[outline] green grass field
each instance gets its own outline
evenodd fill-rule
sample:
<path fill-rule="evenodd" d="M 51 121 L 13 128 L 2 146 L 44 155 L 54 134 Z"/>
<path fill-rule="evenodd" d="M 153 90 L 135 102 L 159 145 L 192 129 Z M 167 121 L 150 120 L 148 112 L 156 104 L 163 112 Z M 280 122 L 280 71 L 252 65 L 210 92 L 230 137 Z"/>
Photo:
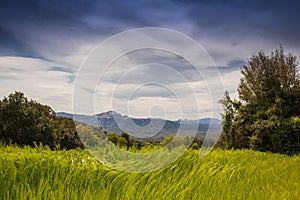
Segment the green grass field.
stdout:
<path fill-rule="evenodd" d="M 145 173 L 126 173 L 113 170 L 100 163 L 83 150 L 59 151 L 51 151 L 46 148 L 22 148 L 0 146 L 0 199 L 94 199 L 281 199 L 300 199 L 300 156 L 289 157 L 282 155 L 263 153 L 248 150 L 234 151 L 215 150 L 200 160 L 197 151 L 189 150 L 174 163 L 166 168 L 157 171 Z"/>

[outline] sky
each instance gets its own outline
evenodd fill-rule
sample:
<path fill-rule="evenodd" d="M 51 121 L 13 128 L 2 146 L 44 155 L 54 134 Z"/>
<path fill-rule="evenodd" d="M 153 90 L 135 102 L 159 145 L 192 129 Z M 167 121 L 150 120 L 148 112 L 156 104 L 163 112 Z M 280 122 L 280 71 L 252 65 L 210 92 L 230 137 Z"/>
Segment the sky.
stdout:
<path fill-rule="evenodd" d="M 254 53 L 263 50 L 267 54 L 282 46 L 288 51 L 300 57 L 300 11 L 300 3 L 296 1 L 227 1 L 217 0 L 213 1 L 171 0 L 160 1 L 156 0 L 125 1 L 117 0 L 108 1 L 68 0 L 63 1 L 27 0 L 19 1 L 1 0 L 0 7 L 0 97 L 4 97 L 15 91 L 21 91 L 29 98 L 50 106 L 57 112 L 62 111 L 73 113 L 92 114 L 113 110 L 130 116 L 141 117 L 160 117 L 168 119 L 214 117 L 220 117 L 223 108 L 217 103 L 227 89 L 233 97 L 237 98 L 237 87 L 241 76 L 240 69 Z M 158 48 L 142 48 L 126 53 L 128 47 L 140 44 L 139 41 L 146 41 Z M 197 64 L 191 63 L 192 58 L 199 58 Z M 135 39 L 129 38 L 131 33 L 137 34 Z M 102 59 L 111 58 L 109 65 Z M 159 48 L 159 44 L 172 49 Z M 198 44 L 199 48 L 195 49 L 193 44 Z"/>

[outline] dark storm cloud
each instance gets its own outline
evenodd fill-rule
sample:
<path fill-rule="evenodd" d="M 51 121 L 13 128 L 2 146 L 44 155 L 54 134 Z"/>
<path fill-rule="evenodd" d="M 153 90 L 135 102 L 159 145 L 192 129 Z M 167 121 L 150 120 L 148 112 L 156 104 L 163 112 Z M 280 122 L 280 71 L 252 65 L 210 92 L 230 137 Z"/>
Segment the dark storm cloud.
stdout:
<path fill-rule="evenodd" d="M 21 41 L 20 41 L 12 36 L 10 33 L 3 30 L 2 30 L 0 26 L 0 56 L 7 56 L 12 55 L 24 57 L 37 57 L 36 53 L 35 53 L 27 46 Z"/>
<path fill-rule="evenodd" d="M 233 46 L 241 43 L 245 39 L 253 37 L 257 37 L 267 40 L 275 40 L 276 44 L 290 45 L 296 47 L 300 45 L 299 37 L 300 33 L 299 19 L 300 15 L 299 11 L 300 7 L 298 1 L 224 1 L 220 0 L 216 1 L 160 1 L 156 0 L 152 1 L 123 1 L 119 0 L 111 1 L 94 1 L 80 0 L 64 1 L 54 0 L 50 1 L 42 0 L 36 1 L 32 0 L 14 1 L 5 0 L 0 3 L 0 40 L 1 44 L 0 51 L 0 55 L 37 56 L 40 54 L 31 48 L 31 42 L 35 39 L 34 35 L 44 38 L 39 34 L 48 34 L 55 40 L 56 37 L 73 37 L 86 40 L 97 35 L 107 36 L 130 28 L 150 26 L 160 26 L 172 28 L 177 28 L 178 30 L 193 36 L 204 35 L 216 38 L 227 38 Z M 178 28 L 179 24 L 192 24 L 192 30 L 186 30 Z M 30 37 L 30 39 L 25 38 L 25 36 Z"/>
<path fill-rule="evenodd" d="M 187 11 L 187 18 L 198 26 L 196 33 L 203 32 L 214 37 L 218 37 L 223 36 L 224 39 L 232 39 L 232 46 L 243 41 L 243 39 L 258 37 L 262 39 L 274 41 L 278 44 L 283 43 L 286 45 L 292 45 L 296 46 L 300 44 L 299 36 L 300 32 L 299 20 L 300 18 L 300 5 L 299 1 L 236 1 L 218 1 L 190 1 Z M 181 3 L 186 5 L 186 3 L 181 2 Z"/>
<path fill-rule="evenodd" d="M 23 1 L 3 1 L 0 5 L 0 35 L 2 46 L 0 49 L 2 55 L 7 54 L 28 56 L 40 53 L 38 52 L 30 51 L 31 43 L 40 38 L 53 38 L 53 40 L 63 37 L 76 38 L 85 40 L 98 36 L 107 37 L 111 35 L 130 28 L 149 26 L 159 26 L 162 21 L 167 21 L 174 17 L 166 15 L 166 8 L 171 9 L 175 12 L 176 5 L 172 6 L 173 3 L 168 2 L 150 1 L 87 1 L 83 0 L 67 1 L 57 1 L 59 0 L 49 1 L 42 0 L 36 1 L 25 0 Z"/>
<path fill-rule="evenodd" d="M 38 55 L 40 52 L 34 52 L 32 45 L 37 36 L 41 37 L 39 30 L 43 30 L 51 33 L 55 29 L 63 27 L 67 24 L 73 24 L 72 21 L 68 15 L 63 15 L 60 13 L 51 11 L 49 8 L 42 5 L 42 1 L 8 1 L 0 3 L 0 27 L 2 31 L 0 33 L 0 38 L 5 41 L 5 48 L 1 48 L 1 54 L 29 57 L 33 55 Z M 31 38 L 31 40 L 28 40 L 28 34 Z M 64 13 L 71 14 L 66 12 Z"/>

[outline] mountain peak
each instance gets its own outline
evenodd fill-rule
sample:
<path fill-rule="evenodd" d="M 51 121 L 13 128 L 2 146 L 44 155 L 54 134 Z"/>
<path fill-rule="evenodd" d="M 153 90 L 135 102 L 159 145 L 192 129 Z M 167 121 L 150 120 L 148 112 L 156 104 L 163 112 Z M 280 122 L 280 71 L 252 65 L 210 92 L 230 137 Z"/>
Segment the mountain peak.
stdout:
<path fill-rule="evenodd" d="M 97 114 L 96 115 L 97 117 L 102 118 L 112 118 L 118 116 L 116 117 L 121 117 L 122 115 L 121 114 L 111 110 L 109 111 Z"/>

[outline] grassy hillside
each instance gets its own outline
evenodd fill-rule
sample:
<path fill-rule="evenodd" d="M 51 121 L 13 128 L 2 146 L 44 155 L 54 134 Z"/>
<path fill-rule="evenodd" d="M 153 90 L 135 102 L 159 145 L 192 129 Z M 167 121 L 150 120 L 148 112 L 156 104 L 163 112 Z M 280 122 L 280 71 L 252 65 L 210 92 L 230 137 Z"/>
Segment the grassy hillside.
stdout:
<path fill-rule="evenodd" d="M 104 166 L 91 157 L 84 150 L 58 151 L 51 151 L 46 148 L 26 148 L 22 149 L 15 147 L 0 147 L 0 199 L 118 199 L 297 199 L 300 195 L 300 156 L 289 157 L 281 155 L 256 152 L 247 150 L 239 151 L 231 151 L 215 150 L 205 158 L 199 159 L 197 151 L 189 150 L 171 166 L 151 173 L 131 174 L 115 171 Z"/>

